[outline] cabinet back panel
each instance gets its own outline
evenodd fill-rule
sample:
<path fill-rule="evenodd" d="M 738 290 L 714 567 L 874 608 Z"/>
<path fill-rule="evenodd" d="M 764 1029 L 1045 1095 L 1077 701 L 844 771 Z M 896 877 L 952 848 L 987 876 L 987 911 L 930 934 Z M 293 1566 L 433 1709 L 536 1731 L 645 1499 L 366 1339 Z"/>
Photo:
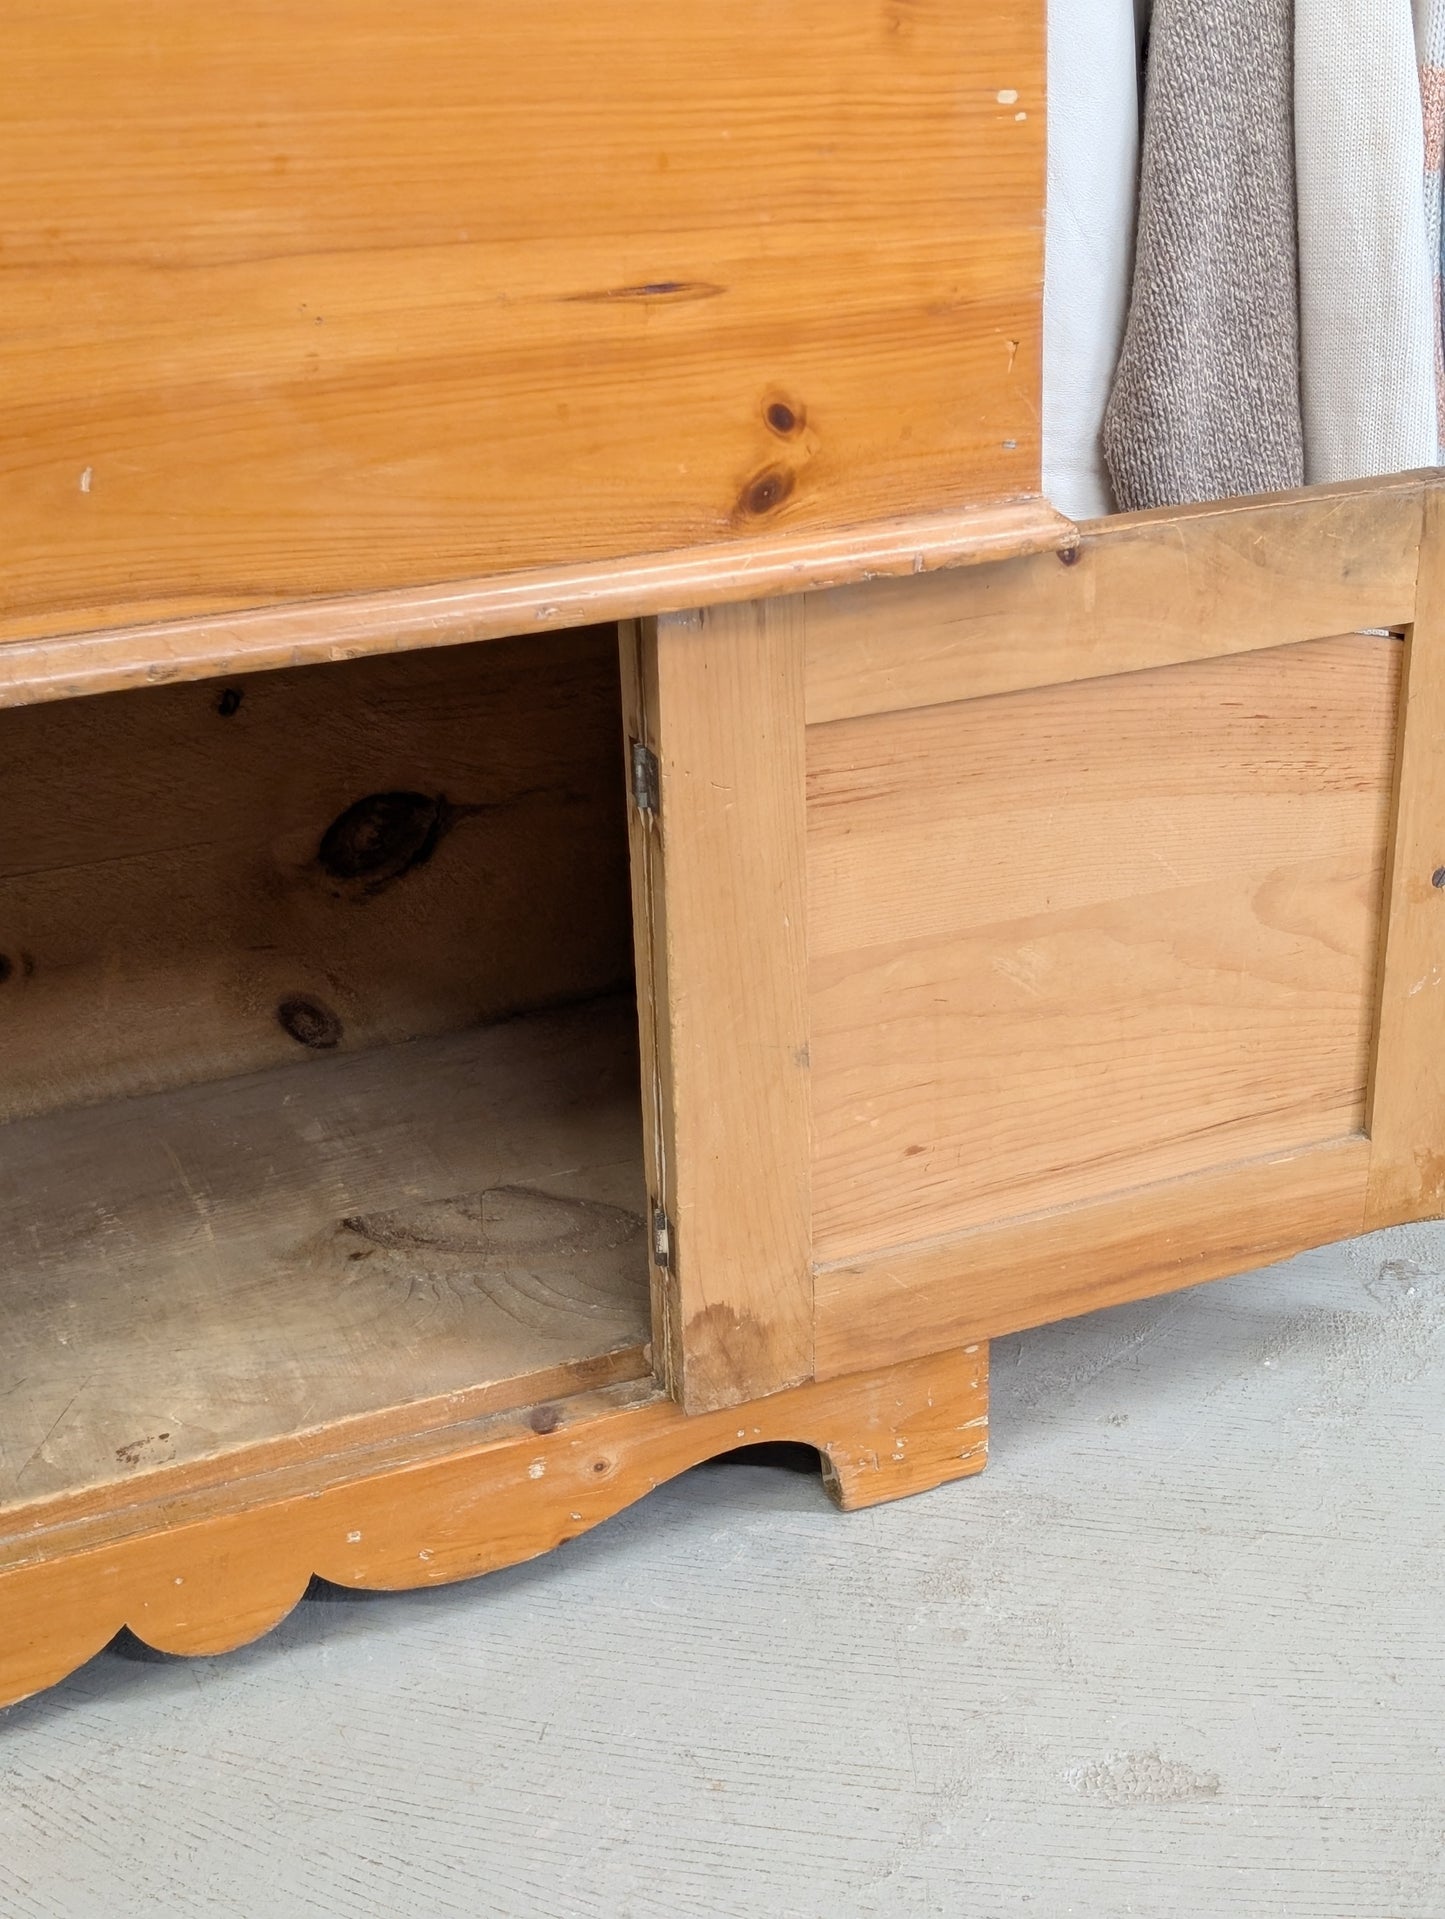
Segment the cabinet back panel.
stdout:
<path fill-rule="evenodd" d="M 610 627 L 58 703 L 0 716 L 0 1118 L 186 1084 L 451 1030 L 628 986 L 632 967 L 616 630 Z"/>

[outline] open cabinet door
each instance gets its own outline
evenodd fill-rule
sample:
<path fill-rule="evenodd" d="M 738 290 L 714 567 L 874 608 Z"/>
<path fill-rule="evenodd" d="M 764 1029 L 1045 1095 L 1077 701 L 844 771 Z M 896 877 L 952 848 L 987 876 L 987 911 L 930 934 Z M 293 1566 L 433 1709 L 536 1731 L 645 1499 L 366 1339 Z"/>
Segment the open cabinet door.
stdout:
<path fill-rule="evenodd" d="M 1100 522 L 1072 550 L 663 619 L 630 631 L 625 644 L 635 784 L 633 830 L 649 989 L 658 1323 L 668 1385 L 688 1410 L 738 1402 L 814 1376 L 830 1379 L 1247 1268 L 1445 1204 L 1445 843 L 1441 839 L 1445 691 L 1436 636 L 1442 491 L 1432 478 L 1407 478 Z"/>

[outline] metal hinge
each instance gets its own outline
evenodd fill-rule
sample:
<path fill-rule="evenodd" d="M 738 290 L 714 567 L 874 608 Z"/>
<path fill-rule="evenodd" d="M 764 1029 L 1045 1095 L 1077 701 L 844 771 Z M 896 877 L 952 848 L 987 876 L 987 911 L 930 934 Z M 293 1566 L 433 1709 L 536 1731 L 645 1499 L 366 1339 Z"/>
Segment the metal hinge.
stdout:
<path fill-rule="evenodd" d="M 673 1256 L 673 1228 L 667 1212 L 661 1206 L 654 1206 L 652 1216 L 653 1250 L 654 1263 L 663 1271 L 671 1271 Z"/>
<path fill-rule="evenodd" d="M 631 775 L 633 800 L 639 812 L 656 814 L 660 808 L 660 770 L 657 755 L 641 741 L 632 741 L 631 746 Z"/>

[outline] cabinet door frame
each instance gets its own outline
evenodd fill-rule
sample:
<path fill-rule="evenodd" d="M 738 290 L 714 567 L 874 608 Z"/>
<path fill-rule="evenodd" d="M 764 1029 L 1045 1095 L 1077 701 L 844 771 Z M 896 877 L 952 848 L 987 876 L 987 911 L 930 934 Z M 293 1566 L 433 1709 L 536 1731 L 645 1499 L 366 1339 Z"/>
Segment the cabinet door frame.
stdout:
<path fill-rule="evenodd" d="M 689 1412 L 709 1411 L 765 1396 L 813 1377 L 813 1276 L 811 1239 L 802 596 L 748 601 L 624 625 L 622 649 L 643 1064 L 645 1137 L 652 1211 L 655 1366 L 669 1390 Z"/>
<path fill-rule="evenodd" d="M 881 580 L 657 618 L 624 629 L 628 738 L 656 758 L 657 805 L 632 811 L 652 1179 L 661 1238 L 655 1290 L 659 1374 L 688 1411 L 740 1403 L 811 1376 L 830 1379 L 1255 1267 L 1367 1229 L 1445 1212 L 1445 889 L 1445 657 L 1436 629 L 1445 615 L 1445 485 L 1431 473 L 1095 522 L 1073 548 L 908 579 Z M 1405 654 L 1364 1126 L 1343 1138 L 1208 1168 L 846 1260 L 816 1261 L 812 1225 L 806 787 L 809 727 L 1327 640 L 1364 630 L 1400 635 Z"/>

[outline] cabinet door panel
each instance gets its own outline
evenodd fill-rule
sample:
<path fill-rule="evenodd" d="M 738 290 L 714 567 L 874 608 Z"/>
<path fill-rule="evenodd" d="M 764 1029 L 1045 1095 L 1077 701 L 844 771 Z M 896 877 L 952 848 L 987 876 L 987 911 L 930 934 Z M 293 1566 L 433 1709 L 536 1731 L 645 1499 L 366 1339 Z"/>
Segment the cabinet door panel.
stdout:
<path fill-rule="evenodd" d="M 1356 636 L 822 727 L 809 736 L 810 969 L 815 1127 L 814 1227 L 820 1260 L 845 1259 L 1360 1131 L 1363 1121 L 1401 648 L 1392 638 Z"/>

